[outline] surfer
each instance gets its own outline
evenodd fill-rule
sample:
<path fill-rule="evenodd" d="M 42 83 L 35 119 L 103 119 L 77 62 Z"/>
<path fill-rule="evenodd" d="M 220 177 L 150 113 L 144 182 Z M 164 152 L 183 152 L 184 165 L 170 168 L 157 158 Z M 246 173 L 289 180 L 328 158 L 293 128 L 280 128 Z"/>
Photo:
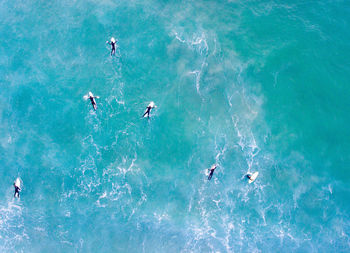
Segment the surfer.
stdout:
<path fill-rule="evenodd" d="M 152 109 L 156 107 L 154 103 L 155 102 L 150 102 L 150 103 L 147 107 L 145 113 L 144 112 L 143 117 L 147 117 L 146 116 L 149 118 L 150 113 Z"/>
<path fill-rule="evenodd" d="M 16 183 L 13 184 L 15 189 L 14 197 L 16 197 L 16 194 L 19 199 L 20 190 L 21 191 L 20 187 L 16 185 Z"/>
<path fill-rule="evenodd" d="M 111 47 L 111 56 L 114 55 L 115 55 L 116 45 L 116 41 L 114 37 L 112 37 L 110 42 L 108 41 L 105 42 L 110 45 L 111 45 L 112 49 Z"/>
<path fill-rule="evenodd" d="M 253 173 L 247 173 L 246 177 L 250 180 L 248 180 L 249 184 L 250 184 L 255 181 L 255 180 L 259 174 L 259 172 L 255 172 Z"/>
<path fill-rule="evenodd" d="M 213 167 L 210 168 L 210 172 L 208 178 L 208 180 L 211 180 L 212 176 L 214 172 L 217 167 L 217 165 L 215 164 L 211 166 Z"/>
<path fill-rule="evenodd" d="M 88 95 L 84 96 L 84 98 L 85 100 L 90 99 L 92 105 L 95 111 L 96 111 L 97 107 L 97 105 L 95 99 L 95 98 L 99 98 L 99 96 L 95 96 L 90 92 L 89 91 Z"/>

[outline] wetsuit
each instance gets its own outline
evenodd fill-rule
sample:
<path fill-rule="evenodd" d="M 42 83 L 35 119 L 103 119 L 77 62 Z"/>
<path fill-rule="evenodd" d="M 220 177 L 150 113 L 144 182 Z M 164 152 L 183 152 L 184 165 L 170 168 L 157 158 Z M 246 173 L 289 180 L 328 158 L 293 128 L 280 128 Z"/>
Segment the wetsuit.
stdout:
<path fill-rule="evenodd" d="M 143 118 L 146 114 L 149 119 L 150 110 L 153 108 L 150 106 L 148 106 L 146 111 L 143 115 Z"/>
<path fill-rule="evenodd" d="M 215 169 L 217 168 L 215 167 L 211 169 L 208 177 L 208 180 L 211 180 L 213 174 Z"/>
<path fill-rule="evenodd" d="M 116 47 L 115 46 L 116 42 L 108 42 L 108 45 L 109 43 L 112 47 L 111 52 L 111 56 L 115 54 Z"/>
<path fill-rule="evenodd" d="M 95 111 L 97 107 L 96 104 L 96 103 L 94 99 L 95 97 L 90 96 L 89 98 L 91 101 L 92 105 L 94 109 Z"/>
<path fill-rule="evenodd" d="M 18 198 L 19 198 L 19 194 L 21 189 L 14 184 L 15 190 L 14 197 L 16 197 L 16 193 Z"/>

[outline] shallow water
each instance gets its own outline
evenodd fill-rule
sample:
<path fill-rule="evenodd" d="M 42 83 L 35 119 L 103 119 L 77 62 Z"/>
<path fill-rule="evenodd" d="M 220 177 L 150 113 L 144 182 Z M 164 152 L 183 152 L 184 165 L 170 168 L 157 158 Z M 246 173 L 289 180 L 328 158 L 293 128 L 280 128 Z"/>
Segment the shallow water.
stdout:
<path fill-rule="evenodd" d="M 4 1 L 0 2 L 0 35 L 1 39 L 0 56 L 0 169 L 0 252 L 7 252 L 328 252 L 348 252 L 350 248 L 350 172 L 349 101 L 350 5 L 347 1 L 104 1 Z M 12 183 L 18 176 L 24 181 L 20 200 L 14 199 Z M 83 97 L 89 90 L 98 96 L 96 113 Z M 116 56 L 111 58 L 107 41 L 112 35 L 119 41 Z M 157 105 L 149 120 L 140 118 L 150 100 Z M 247 185 L 246 172 L 260 172 L 254 184 Z M 219 164 L 211 181 L 207 181 L 207 169 L 214 163 Z"/>

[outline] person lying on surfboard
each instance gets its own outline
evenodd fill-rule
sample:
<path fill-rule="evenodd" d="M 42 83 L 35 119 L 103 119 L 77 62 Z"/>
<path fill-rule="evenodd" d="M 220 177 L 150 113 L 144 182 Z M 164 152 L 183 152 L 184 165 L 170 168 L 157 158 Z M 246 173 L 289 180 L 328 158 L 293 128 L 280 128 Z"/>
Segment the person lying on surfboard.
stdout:
<path fill-rule="evenodd" d="M 93 92 L 89 92 L 87 96 L 86 94 L 84 97 L 85 100 L 90 99 L 92 105 L 95 111 L 96 111 L 97 107 L 97 105 L 95 99 L 95 98 L 99 98 L 99 96 L 95 96 L 91 93 Z"/>
<path fill-rule="evenodd" d="M 211 166 L 213 167 L 210 168 L 210 172 L 208 178 L 208 180 L 211 180 L 212 176 L 214 172 L 217 167 L 217 165 L 215 164 Z"/>
<path fill-rule="evenodd" d="M 114 37 L 112 37 L 110 42 L 108 41 L 105 42 L 110 45 L 111 45 L 112 49 L 111 47 L 111 56 L 115 54 L 116 46 L 116 41 Z"/>
<path fill-rule="evenodd" d="M 150 102 L 150 103 L 147 107 L 145 112 L 142 117 L 148 117 L 149 118 L 150 113 L 152 109 L 156 107 L 154 103 L 155 102 Z"/>
<path fill-rule="evenodd" d="M 259 174 L 259 172 L 254 172 L 256 173 L 251 174 L 253 173 L 249 173 L 248 172 L 247 177 L 249 180 L 249 182 L 248 180 L 249 184 L 255 181 L 255 180 Z"/>
<path fill-rule="evenodd" d="M 19 199 L 20 190 L 21 191 L 20 187 L 17 186 L 16 183 L 13 184 L 15 189 L 14 197 L 16 197 L 16 194 Z"/>

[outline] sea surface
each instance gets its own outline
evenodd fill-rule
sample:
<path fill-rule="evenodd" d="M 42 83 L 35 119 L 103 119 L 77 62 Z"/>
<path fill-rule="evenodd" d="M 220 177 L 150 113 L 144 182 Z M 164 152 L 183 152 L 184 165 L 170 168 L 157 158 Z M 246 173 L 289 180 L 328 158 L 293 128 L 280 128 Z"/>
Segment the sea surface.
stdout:
<path fill-rule="evenodd" d="M 350 2 L 346 0 L 286 0 L 282 1 L 232 0 L 187 0 L 1 0 L 0 8 L 0 252 L 350 252 Z M 21 178 L 23 185 L 20 199 L 13 198 L 13 180 Z M 97 101 L 97 111 L 82 97 L 90 91 L 100 97 Z M 150 100 L 157 105 L 149 120 L 141 117 Z M 110 46 L 105 42 L 112 37 L 118 39 L 115 57 L 110 55 Z M 254 183 L 248 184 L 246 174 L 258 171 L 259 175 Z M 208 167 L 219 164 L 211 180 L 207 181 Z"/>

